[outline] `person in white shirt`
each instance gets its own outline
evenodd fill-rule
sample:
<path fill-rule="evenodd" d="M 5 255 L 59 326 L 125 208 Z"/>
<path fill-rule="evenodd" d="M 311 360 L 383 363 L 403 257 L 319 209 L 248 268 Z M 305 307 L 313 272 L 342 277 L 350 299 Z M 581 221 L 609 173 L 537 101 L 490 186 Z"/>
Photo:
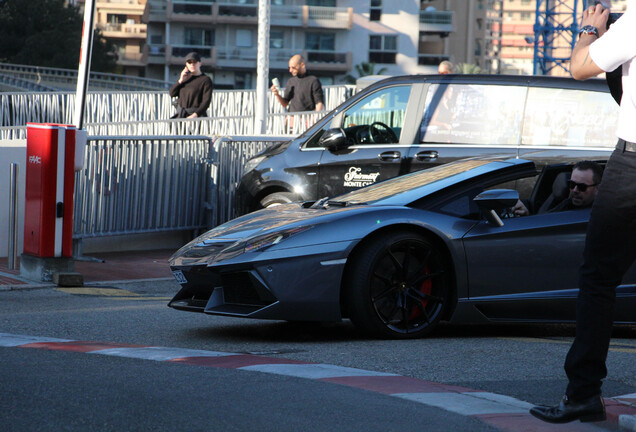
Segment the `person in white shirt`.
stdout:
<path fill-rule="evenodd" d="M 609 10 L 598 4 L 584 10 L 580 37 L 572 51 L 570 71 L 575 80 L 584 80 L 605 72 L 610 72 L 622 66 L 622 95 L 619 108 L 618 143 L 607 164 L 590 216 L 582 265 L 579 272 L 579 294 L 577 304 L 576 336 L 565 360 L 565 370 L 569 381 L 563 400 L 556 406 L 535 406 L 529 411 L 532 415 L 547 422 L 562 423 L 578 420 L 583 422 L 604 420 L 606 415 L 601 389 L 602 381 L 607 375 L 606 363 L 612 328 L 616 289 L 625 273 L 636 259 L 636 16 L 636 9 L 632 1 L 626 13 L 607 29 Z"/>

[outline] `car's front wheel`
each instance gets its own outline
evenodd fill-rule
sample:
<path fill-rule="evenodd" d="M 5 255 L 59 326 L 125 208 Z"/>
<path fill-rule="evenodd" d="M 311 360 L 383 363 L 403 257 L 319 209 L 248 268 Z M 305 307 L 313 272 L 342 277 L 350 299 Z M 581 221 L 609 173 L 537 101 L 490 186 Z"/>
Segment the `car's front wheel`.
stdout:
<path fill-rule="evenodd" d="M 345 279 L 344 296 L 345 307 L 354 325 L 363 331 L 376 337 L 405 339 L 421 337 L 430 332 L 438 323 L 448 302 L 450 285 L 449 265 L 442 251 L 423 236 L 413 232 L 402 231 L 385 233 L 376 238 L 358 253 L 354 257 Z"/>
<path fill-rule="evenodd" d="M 260 204 L 263 208 L 271 207 L 277 205 L 285 204 L 290 203 L 294 201 L 294 194 L 287 192 L 275 192 L 261 199 Z"/>

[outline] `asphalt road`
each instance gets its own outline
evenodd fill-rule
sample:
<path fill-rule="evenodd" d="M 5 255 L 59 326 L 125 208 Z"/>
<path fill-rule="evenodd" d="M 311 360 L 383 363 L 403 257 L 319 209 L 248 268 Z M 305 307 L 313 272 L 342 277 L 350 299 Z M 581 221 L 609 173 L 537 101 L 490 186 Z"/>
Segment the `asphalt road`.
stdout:
<path fill-rule="evenodd" d="M 562 363 L 573 336 L 573 326 L 441 326 L 432 338 L 409 341 L 366 340 L 347 322 L 336 324 L 302 324 L 215 317 L 175 311 L 165 305 L 177 287 L 175 283 L 129 284 L 127 290 L 42 290 L 0 292 L 0 333 L 119 344 L 170 347 L 254 355 L 367 370 L 494 393 L 533 403 L 556 403 L 566 386 Z M 83 352 L 0 347 L 0 431 L 77 431 L 168 430 L 199 431 L 480 431 L 499 430 L 479 419 L 423 404 L 367 390 L 293 376 L 120 357 L 93 355 Z M 604 397 L 635 393 L 636 328 L 617 328 L 608 359 L 609 377 L 604 384 Z M 596 424 L 580 430 L 602 430 L 608 425 Z"/>

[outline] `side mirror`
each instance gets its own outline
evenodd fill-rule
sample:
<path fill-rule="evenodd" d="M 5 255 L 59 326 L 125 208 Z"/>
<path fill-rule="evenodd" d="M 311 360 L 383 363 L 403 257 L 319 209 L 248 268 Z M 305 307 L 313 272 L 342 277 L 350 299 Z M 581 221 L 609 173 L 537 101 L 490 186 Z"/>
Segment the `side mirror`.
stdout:
<path fill-rule="evenodd" d="M 336 151 L 344 149 L 348 146 L 346 134 L 342 128 L 332 128 L 325 131 L 319 140 L 319 144 L 324 147 L 331 151 Z"/>
<path fill-rule="evenodd" d="M 483 212 L 488 222 L 496 226 L 503 226 L 503 223 L 496 210 L 502 210 L 514 206 L 519 199 L 519 194 L 517 190 L 501 189 L 491 189 L 483 192 L 475 197 L 473 200 Z"/>

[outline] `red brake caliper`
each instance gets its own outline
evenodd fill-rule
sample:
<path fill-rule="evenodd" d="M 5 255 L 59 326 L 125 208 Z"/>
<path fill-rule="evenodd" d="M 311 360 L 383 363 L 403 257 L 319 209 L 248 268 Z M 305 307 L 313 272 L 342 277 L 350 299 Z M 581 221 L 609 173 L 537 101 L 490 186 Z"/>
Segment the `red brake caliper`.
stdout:
<path fill-rule="evenodd" d="M 421 308 L 416 305 L 413 306 L 411 312 L 409 319 L 415 319 L 419 317 L 422 313 L 422 309 L 427 307 L 428 300 L 423 299 L 419 301 L 423 307 Z M 430 295 L 432 291 L 432 283 L 431 279 L 425 279 L 420 286 L 420 292 L 424 294 Z M 425 267 L 426 274 L 430 273 L 429 272 L 429 268 Z"/>

